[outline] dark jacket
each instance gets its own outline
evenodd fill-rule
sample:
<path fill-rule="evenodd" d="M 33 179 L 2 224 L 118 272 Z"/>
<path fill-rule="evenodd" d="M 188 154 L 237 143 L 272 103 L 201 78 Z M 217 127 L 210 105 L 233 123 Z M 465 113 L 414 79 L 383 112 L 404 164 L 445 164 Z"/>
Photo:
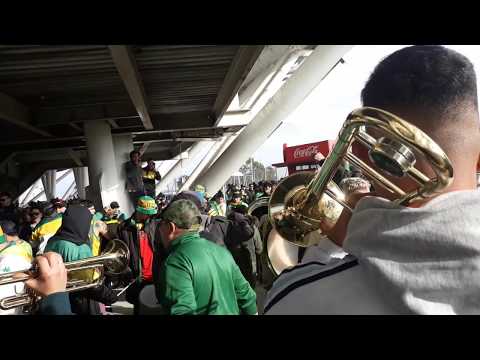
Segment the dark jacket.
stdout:
<path fill-rule="evenodd" d="M 253 288 L 255 284 L 254 274 L 256 273 L 256 248 L 254 240 L 255 233 L 255 229 L 253 224 L 249 217 L 233 211 L 229 216 L 230 224 L 230 229 L 226 244 L 243 275 Z"/>
<path fill-rule="evenodd" d="M 128 246 L 130 253 L 130 263 L 129 265 L 132 277 L 137 278 L 140 282 L 142 277 L 141 270 L 140 245 L 139 244 L 139 232 L 132 216 L 118 226 L 118 237 Z M 145 224 L 144 230 L 147 234 L 154 253 L 157 248 L 155 241 L 156 237 L 156 228 L 159 221 L 152 219 Z"/>
<path fill-rule="evenodd" d="M 225 243 L 228 236 L 231 223 L 228 219 L 222 216 L 216 216 L 202 215 L 202 222 L 201 227 L 200 236 L 217 244 L 221 246 L 225 246 Z"/>
<path fill-rule="evenodd" d="M 126 184 L 126 188 L 128 192 L 140 192 L 144 191 L 143 174 L 143 170 L 140 165 L 136 165 L 130 161 L 125 164 L 126 180 L 127 180 Z"/>

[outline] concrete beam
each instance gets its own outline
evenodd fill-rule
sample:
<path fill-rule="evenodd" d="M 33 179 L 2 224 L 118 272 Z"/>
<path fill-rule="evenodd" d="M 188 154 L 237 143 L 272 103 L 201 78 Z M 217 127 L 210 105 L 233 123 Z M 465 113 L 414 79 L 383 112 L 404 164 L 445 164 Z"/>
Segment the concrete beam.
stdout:
<path fill-rule="evenodd" d="M 204 185 L 209 193 L 216 193 L 228 179 L 234 171 L 238 170 L 241 166 L 265 141 L 279 124 L 293 112 L 318 85 L 339 62 L 340 60 L 352 47 L 348 45 L 323 45 L 318 47 L 293 74 L 287 81 L 255 116 L 249 124 L 210 168 L 206 173 L 197 179 L 197 183 Z"/>
<path fill-rule="evenodd" d="M 107 120 L 110 125 L 112 128 L 113 129 L 118 129 L 119 127 L 115 120 L 113 119 L 109 119 Z"/>
<path fill-rule="evenodd" d="M 42 127 L 56 125 L 70 124 L 75 122 L 98 121 L 107 121 L 111 119 L 138 119 L 141 118 L 127 98 L 124 102 L 116 102 L 105 104 L 92 104 L 72 105 L 69 107 L 45 107 L 38 110 L 34 117 L 35 123 L 38 127 Z"/>
<path fill-rule="evenodd" d="M 68 154 L 77 165 L 78 167 L 82 167 L 85 166 L 79 154 L 71 149 L 69 149 Z"/>
<path fill-rule="evenodd" d="M 113 60 L 122 79 L 133 103 L 146 129 L 153 129 L 153 125 L 151 121 L 146 100 L 145 90 L 143 84 L 136 62 L 135 58 L 131 50 L 128 46 L 120 45 L 114 45 L 109 47 Z"/>
<path fill-rule="evenodd" d="M 263 49 L 265 46 L 240 46 L 238 51 L 230 66 L 221 88 L 218 94 L 213 107 L 214 126 L 216 126 L 228 108 L 231 102 L 237 94 L 243 82 L 252 68 Z"/>
<path fill-rule="evenodd" d="M 79 132 L 83 132 L 83 129 L 76 124 L 72 122 L 68 124 L 70 127 Z"/>
<path fill-rule="evenodd" d="M 43 136 L 50 137 L 53 135 L 46 131 L 45 131 L 34 126 L 31 123 L 30 113 L 27 107 L 19 102 L 13 98 L 3 93 L 0 93 L 0 118 L 25 129 Z"/>

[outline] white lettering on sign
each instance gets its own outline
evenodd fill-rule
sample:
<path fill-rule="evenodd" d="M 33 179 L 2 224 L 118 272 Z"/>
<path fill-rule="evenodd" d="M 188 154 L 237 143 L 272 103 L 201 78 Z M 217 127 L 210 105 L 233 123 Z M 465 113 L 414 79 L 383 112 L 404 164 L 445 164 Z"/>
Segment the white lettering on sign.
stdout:
<path fill-rule="evenodd" d="M 295 150 L 293 156 L 294 154 L 294 159 L 306 157 L 310 157 L 318 153 L 319 152 L 318 147 L 318 145 L 309 145 L 311 146 L 304 147 L 300 147 L 296 149 Z"/>

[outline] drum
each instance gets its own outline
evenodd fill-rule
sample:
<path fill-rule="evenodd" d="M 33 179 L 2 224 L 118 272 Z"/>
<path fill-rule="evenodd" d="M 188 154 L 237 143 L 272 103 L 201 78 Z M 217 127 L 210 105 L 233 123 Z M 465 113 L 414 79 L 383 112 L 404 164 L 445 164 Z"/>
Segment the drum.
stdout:
<path fill-rule="evenodd" d="M 139 295 L 139 315 L 164 315 L 165 313 L 162 306 L 158 302 L 155 292 L 155 287 L 152 283 L 152 285 L 148 285 L 144 287 L 141 291 Z"/>

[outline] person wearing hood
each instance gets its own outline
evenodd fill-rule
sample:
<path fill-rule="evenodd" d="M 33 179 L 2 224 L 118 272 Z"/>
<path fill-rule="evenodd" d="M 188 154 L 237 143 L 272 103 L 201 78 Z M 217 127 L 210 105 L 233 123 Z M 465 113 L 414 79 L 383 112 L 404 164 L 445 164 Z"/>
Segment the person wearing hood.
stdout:
<path fill-rule="evenodd" d="M 64 263 L 85 259 L 93 256 L 89 238 L 89 233 L 91 225 L 92 215 L 87 207 L 80 205 L 70 205 L 64 213 L 61 227 L 55 235 L 49 239 L 44 252 L 55 252 L 61 255 Z M 96 315 L 101 314 L 100 309 L 99 302 L 109 305 L 117 301 L 117 297 L 111 289 L 102 284 L 95 288 L 76 292 L 70 294 L 70 300 L 73 313 L 84 315 Z M 75 272 L 75 279 L 87 280 L 89 281 L 94 280 L 100 276 L 95 270 L 83 270 L 85 271 Z"/>
<path fill-rule="evenodd" d="M 354 209 L 351 217 L 345 210 L 333 230 L 327 234 L 337 248 L 342 247 L 349 255 L 323 264 L 319 260 L 302 264 L 281 274 L 268 294 L 265 304 L 265 313 L 270 314 L 480 314 L 480 266 L 480 194 L 477 190 L 476 175 L 480 157 L 480 125 L 478 111 L 476 76 L 472 63 L 463 55 L 441 46 L 412 46 L 400 50 L 387 57 L 378 64 L 362 91 L 362 105 L 383 109 L 399 116 L 422 130 L 436 142 L 452 162 L 455 178 L 450 186 L 434 197 L 406 206 L 394 205 L 391 195 L 379 186 L 373 194 L 362 194 L 346 199 Z M 408 192 L 418 186 L 407 177 L 395 178 L 387 175 L 388 179 Z M 432 177 L 434 175 L 422 158 L 417 158 L 416 168 Z M 363 148 L 355 154 L 375 169 Z"/>

